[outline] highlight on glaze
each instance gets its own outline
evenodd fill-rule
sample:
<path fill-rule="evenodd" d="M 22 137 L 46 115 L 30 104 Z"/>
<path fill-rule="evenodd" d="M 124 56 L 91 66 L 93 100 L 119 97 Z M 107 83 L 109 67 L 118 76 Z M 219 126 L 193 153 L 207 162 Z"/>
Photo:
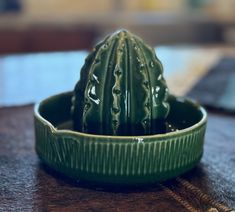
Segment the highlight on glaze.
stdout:
<path fill-rule="evenodd" d="M 163 74 L 163 67 L 156 55 L 154 49 L 145 44 L 142 39 L 125 30 L 120 30 L 108 36 L 102 41 L 96 45 L 92 52 L 88 55 L 81 70 L 80 79 L 76 85 L 74 91 L 71 110 L 74 123 L 74 129 L 82 132 L 107 135 L 146 135 L 160 133 L 164 130 L 164 121 L 168 114 L 170 109 L 167 99 L 168 97 L 168 89 Z"/>

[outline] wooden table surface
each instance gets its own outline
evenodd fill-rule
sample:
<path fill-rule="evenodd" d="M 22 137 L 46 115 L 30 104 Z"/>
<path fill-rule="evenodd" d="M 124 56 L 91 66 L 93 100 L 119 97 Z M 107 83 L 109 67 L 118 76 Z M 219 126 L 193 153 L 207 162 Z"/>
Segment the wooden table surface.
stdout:
<path fill-rule="evenodd" d="M 235 134 L 233 133 L 235 124 L 235 117 L 213 111 L 209 111 L 208 129 L 206 134 L 204 154 L 202 160 L 195 169 L 175 179 L 145 188 L 125 189 L 111 189 L 97 188 L 71 181 L 57 174 L 41 164 L 34 150 L 33 105 L 17 106 L 32 103 L 55 93 L 72 89 L 79 76 L 79 70 L 87 52 L 68 52 L 66 53 L 55 53 L 24 55 L 9 55 L 0 57 L 0 184 L 0 211 L 212 211 L 231 211 L 235 206 Z M 157 52 L 165 67 L 165 75 L 172 93 L 182 95 L 190 89 L 197 80 L 205 74 L 209 67 L 215 63 L 223 54 L 235 55 L 235 48 L 208 47 L 204 48 L 194 47 L 159 47 Z"/>

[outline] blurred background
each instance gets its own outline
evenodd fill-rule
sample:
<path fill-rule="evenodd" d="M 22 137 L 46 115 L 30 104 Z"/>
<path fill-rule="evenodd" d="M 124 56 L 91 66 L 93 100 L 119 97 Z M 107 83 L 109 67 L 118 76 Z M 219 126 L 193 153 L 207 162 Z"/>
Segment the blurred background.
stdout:
<path fill-rule="evenodd" d="M 206 74 L 210 72 L 211 68 L 231 55 L 231 59 L 225 61 L 218 74 L 213 75 L 210 85 L 206 77 L 205 86 L 199 87 L 198 95 L 193 97 L 203 103 L 202 97 L 206 99 L 212 99 L 212 105 L 216 105 L 213 100 L 219 100 L 217 96 L 224 92 L 227 100 L 222 99 L 223 105 L 231 105 L 230 108 L 235 108 L 235 97 L 234 93 L 235 77 L 235 0 L 131 0 L 127 1 L 121 0 L 101 0 L 97 1 L 91 0 L 42 0 L 38 1 L 32 0 L 0 0 L 0 105 L 12 105 L 36 102 L 53 94 L 73 89 L 80 76 L 80 71 L 88 50 L 108 33 L 121 28 L 125 28 L 140 36 L 150 45 L 157 48 L 157 55 L 163 64 L 165 77 L 171 92 L 176 95 L 186 95 Z M 219 94 L 215 93 L 215 86 Z"/>
<path fill-rule="evenodd" d="M 228 44 L 235 43 L 235 0 L 131 0 L 127 1 L 121 0 L 101 0 L 97 1 L 89 0 L 84 1 L 78 0 L 42 0 L 38 1 L 28 0 L 0 0 L 0 53 L 31 52 L 86 49 L 88 49 L 104 35 L 118 28 L 127 28 L 142 37 L 151 45 L 194 44 L 204 44 L 219 43 Z"/>

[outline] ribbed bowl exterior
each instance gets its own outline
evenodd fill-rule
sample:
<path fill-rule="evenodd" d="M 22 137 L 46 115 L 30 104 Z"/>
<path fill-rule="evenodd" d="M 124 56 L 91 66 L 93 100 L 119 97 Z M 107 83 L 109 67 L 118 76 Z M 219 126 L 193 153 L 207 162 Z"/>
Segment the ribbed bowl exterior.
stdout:
<path fill-rule="evenodd" d="M 120 184 L 127 185 L 153 183 L 171 178 L 183 173 L 195 166 L 202 156 L 205 131 L 206 127 L 206 121 L 197 124 L 190 130 L 186 130 L 170 133 L 166 136 L 157 135 L 155 136 L 131 136 L 127 137 L 107 136 L 97 136 L 66 130 L 58 130 L 54 127 L 37 113 L 38 107 L 35 107 L 35 122 L 36 144 L 36 150 L 40 158 L 50 167 L 70 177 L 81 180 L 109 184 Z"/>

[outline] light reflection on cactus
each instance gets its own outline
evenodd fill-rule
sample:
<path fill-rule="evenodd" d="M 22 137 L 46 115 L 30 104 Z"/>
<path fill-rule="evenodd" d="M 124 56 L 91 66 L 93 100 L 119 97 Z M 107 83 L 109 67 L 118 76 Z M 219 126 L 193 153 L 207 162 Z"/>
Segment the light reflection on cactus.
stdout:
<path fill-rule="evenodd" d="M 167 101 L 168 93 L 168 89 L 165 81 L 163 77 L 163 71 L 162 64 L 156 56 L 154 49 L 145 44 L 140 38 L 125 30 L 120 30 L 106 37 L 104 41 L 100 42 L 88 56 L 81 71 L 80 79 L 75 88 L 74 95 L 72 99 L 73 105 L 71 110 L 74 122 L 74 129 L 82 132 L 107 135 L 146 135 L 160 133 L 164 132 L 164 121 L 169 112 L 169 105 Z"/>

